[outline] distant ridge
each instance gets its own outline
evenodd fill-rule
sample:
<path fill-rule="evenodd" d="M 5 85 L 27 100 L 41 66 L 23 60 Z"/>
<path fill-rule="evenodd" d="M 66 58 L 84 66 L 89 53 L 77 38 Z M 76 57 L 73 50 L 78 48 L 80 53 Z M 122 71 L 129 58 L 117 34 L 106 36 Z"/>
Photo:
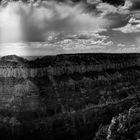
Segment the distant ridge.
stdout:
<path fill-rule="evenodd" d="M 0 61 L 1 60 L 4 61 L 15 62 L 19 62 L 23 63 L 28 61 L 24 58 L 20 57 L 16 55 L 9 55 L 1 57 Z"/>
<path fill-rule="evenodd" d="M 22 67 L 39 68 L 51 66 L 55 67 L 59 66 L 63 66 L 82 65 L 98 65 L 107 64 L 107 63 L 111 65 L 112 64 L 133 63 L 136 65 L 139 63 L 140 59 L 140 54 L 138 53 L 128 53 L 130 54 L 122 53 L 121 54 L 115 53 L 76 53 L 74 54 L 62 54 L 54 55 L 38 56 L 34 58 L 36 59 L 29 59 L 25 57 L 21 57 L 16 55 L 10 55 L 4 56 L 0 58 L 0 67 L 20 67 L 18 66 Z"/>

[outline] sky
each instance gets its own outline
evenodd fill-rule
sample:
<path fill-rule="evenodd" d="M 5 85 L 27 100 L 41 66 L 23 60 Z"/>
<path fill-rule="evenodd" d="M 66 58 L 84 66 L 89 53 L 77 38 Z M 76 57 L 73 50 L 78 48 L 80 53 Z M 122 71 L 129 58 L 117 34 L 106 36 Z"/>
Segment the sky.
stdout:
<path fill-rule="evenodd" d="M 49 55 L 69 53 L 100 53 L 98 52 L 107 53 L 135 53 L 140 52 L 140 0 L 94 0 L 80 1 L 76 2 L 68 0 L 66 1 L 54 0 L 42 2 L 40 1 L 34 2 L 27 4 L 21 2 L 8 2 L 5 0 L 0 8 L 0 55 L 7 55 L 11 54 L 22 55 L 29 55 L 33 56 L 40 55 Z"/>

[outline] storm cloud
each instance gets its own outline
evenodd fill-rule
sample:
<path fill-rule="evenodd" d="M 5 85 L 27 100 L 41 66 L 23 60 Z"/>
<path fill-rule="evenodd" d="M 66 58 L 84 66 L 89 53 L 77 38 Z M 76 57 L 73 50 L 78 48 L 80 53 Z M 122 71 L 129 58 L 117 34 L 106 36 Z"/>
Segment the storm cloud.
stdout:
<path fill-rule="evenodd" d="M 20 40 L 19 41 L 36 41 L 34 42 L 41 41 L 46 41 L 50 36 L 51 35 L 60 35 L 66 36 L 70 34 L 74 34 L 80 31 L 84 31 L 95 30 L 95 32 L 103 28 L 107 28 L 109 25 L 109 21 L 105 18 L 84 12 L 84 7 L 82 4 L 78 4 L 74 6 L 72 6 L 65 4 L 58 4 L 54 2 L 43 2 L 39 4 L 38 3 L 34 3 L 34 5 L 29 5 L 22 3 L 12 2 L 10 3 L 9 3 L 7 7 L 1 8 L 0 9 L 0 17 L 2 17 L 0 20 L 0 26 L 1 34 L 0 41 L 16 41 Z M 10 34 L 17 34 L 13 39 L 9 36 L 9 32 L 10 30 L 11 32 Z M 9 31 L 5 31 L 8 28 Z M 20 35 L 20 38 L 17 36 Z M 14 26 L 15 24 L 16 22 L 16 26 Z M 12 24 L 10 23 L 15 22 Z"/>
<path fill-rule="evenodd" d="M 86 0 L 88 1 L 76 0 L 48 0 L 46 1 L 39 1 L 27 3 L 25 2 L 8 2 L 6 6 L 0 8 L 0 42 L 20 42 L 24 44 L 19 47 L 16 45 L 10 45 L 14 48 L 14 52 L 20 53 L 22 48 L 30 54 L 45 54 L 46 52 L 52 54 L 56 54 L 62 52 L 66 53 L 75 52 L 82 52 L 86 51 L 91 52 L 107 52 L 116 51 L 115 46 L 119 51 L 119 48 L 126 50 L 128 45 L 130 49 L 131 46 L 135 47 L 137 42 L 135 38 L 140 31 L 139 24 L 140 11 L 138 7 L 139 0 Z M 10 48 L 9 44 L 4 45 L 0 48 L 1 52 L 9 53 L 3 48 Z M 28 42 L 32 42 L 31 44 Z"/>

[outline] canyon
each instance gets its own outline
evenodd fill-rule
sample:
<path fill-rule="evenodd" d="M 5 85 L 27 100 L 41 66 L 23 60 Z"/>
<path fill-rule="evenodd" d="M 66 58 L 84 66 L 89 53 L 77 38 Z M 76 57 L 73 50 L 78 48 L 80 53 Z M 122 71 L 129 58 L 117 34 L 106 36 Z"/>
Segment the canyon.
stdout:
<path fill-rule="evenodd" d="M 0 107 L 2 127 L 2 136 L 8 131 L 7 139 L 12 135 L 16 140 L 20 137 L 34 139 L 67 139 L 74 140 L 80 139 L 85 140 L 89 140 L 93 138 L 98 130 L 98 126 L 109 124 L 113 116 L 128 109 L 132 106 L 139 102 L 139 84 L 140 74 L 139 70 L 140 64 L 140 54 L 104 54 L 66 54 L 51 56 L 46 56 L 40 57 L 34 60 L 28 60 L 24 58 L 12 55 L 1 57 L 0 62 Z M 14 133 L 11 132 L 11 127 L 14 127 Z M 8 130 L 3 126 L 8 125 Z M 7 117 L 7 121 L 2 121 Z M 11 119 L 13 119 L 13 123 L 11 125 Z M 31 128 L 33 132 L 29 132 Z M 17 127 L 20 131 L 19 133 Z"/>

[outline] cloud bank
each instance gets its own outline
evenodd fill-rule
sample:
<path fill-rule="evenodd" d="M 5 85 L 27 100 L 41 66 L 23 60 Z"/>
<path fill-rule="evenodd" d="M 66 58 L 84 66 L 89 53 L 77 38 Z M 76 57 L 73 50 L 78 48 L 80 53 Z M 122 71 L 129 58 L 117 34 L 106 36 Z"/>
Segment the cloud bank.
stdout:
<path fill-rule="evenodd" d="M 5 44 L 0 46 L 0 50 L 5 51 L 5 53 L 9 53 L 6 50 L 11 47 L 4 43 L 11 42 L 21 42 L 25 44 L 18 48 L 18 45 L 11 45 L 14 53 L 16 52 L 20 53 L 23 48 L 26 52 L 35 54 L 45 54 L 50 52 L 54 54 L 60 53 L 81 52 L 118 52 L 129 50 L 132 48 L 136 48 L 137 42 L 136 35 L 140 33 L 140 0 L 83 0 L 48 0 L 44 2 L 39 1 L 30 3 L 16 2 L 10 2 L 6 3 L 4 7 L 0 7 L 0 42 L 4 42 L 2 43 Z"/>
<path fill-rule="evenodd" d="M 79 32 L 80 31 L 89 31 L 91 30 L 96 32 L 102 28 L 106 28 L 110 25 L 109 24 L 108 20 L 102 17 L 92 15 L 84 12 L 84 5 L 80 4 L 73 6 L 62 3 L 60 4 L 53 2 L 48 2 L 36 3 L 28 5 L 21 2 L 10 2 L 7 6 L 3 8 L 2 6 L 0 9 L 0 41 L 6 42 L 25 41 L 37 42 L 38 41 L 47 41 L 50 37 L 51 34 L 66 36 L 70 34 L 74 34 Z"/>

